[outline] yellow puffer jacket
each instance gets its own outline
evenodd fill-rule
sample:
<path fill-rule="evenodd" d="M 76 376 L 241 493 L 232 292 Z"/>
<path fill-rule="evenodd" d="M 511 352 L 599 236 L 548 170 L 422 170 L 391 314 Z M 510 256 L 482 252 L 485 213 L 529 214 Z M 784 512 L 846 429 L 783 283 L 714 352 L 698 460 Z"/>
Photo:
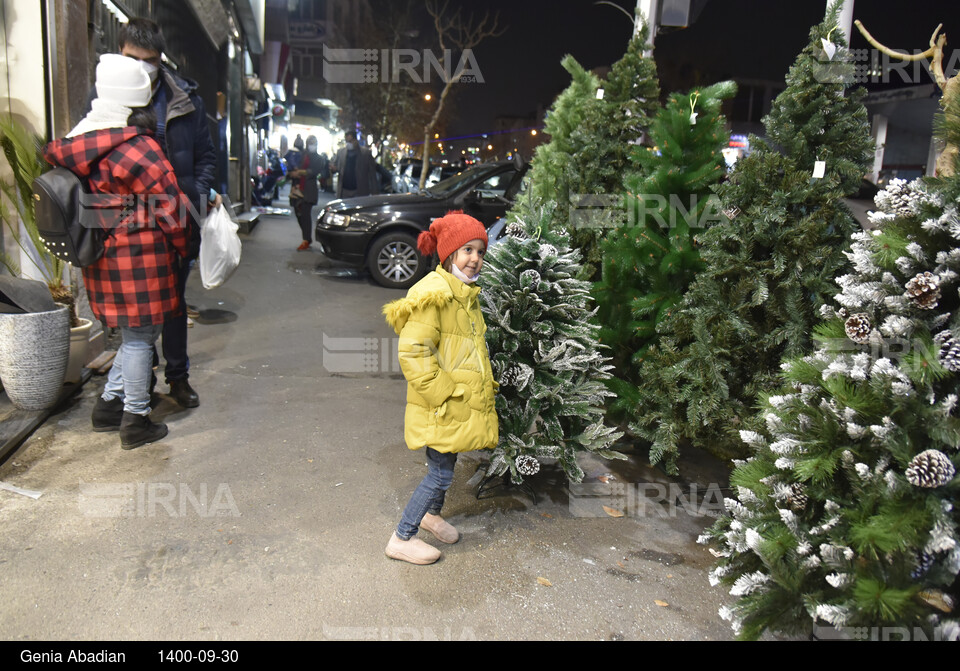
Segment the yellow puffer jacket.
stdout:
<path fill-rule="evenodd" d="M 496 447 L 498 440 L 498 424 L 494 398 L 496 384 L 493 377 L 484 335 L 486 328 L 478 302 L 479 286 L 466 284 L 439 267 L 409 289 L 407 296 L 384 306 L 383 311 L 387 321 L 399 336 L 399 361 L 408 384 L 405 417 L 405 442 L 411 450 L 427 446 L 444 454 Z"/>

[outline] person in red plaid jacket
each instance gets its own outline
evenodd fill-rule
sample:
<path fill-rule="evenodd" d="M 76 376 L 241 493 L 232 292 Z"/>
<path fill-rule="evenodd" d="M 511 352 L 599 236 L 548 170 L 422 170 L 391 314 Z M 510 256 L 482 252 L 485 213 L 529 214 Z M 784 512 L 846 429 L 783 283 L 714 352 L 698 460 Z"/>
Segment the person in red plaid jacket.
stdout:
<path fill-rule="evenodd" d="M 150 107 L 151 87 L 149 75 L 137 60 L 108 53 L 101 57 L 97 70 L 97 97 L 89 114 L 65 138 L 53 141 L 44 148 L 44 157 L 53 165 L 65 167 L 86 180 L 105 235 L 103 257 L 82 270 L 92 312 L 108 326 L 120 328 L 123 339 L 103 392 L 94 409 L 92 418 L 94 431 L 120 431 L 121 448 L 129 449 L 164 438 L 168 428 L 149 419 L 153 348 L 165 321 L 181 312 L 174 258 L 188 255 L 188 238 L 185 223 L 189 207 L 187 197 L 180 191 L 172 167 L 151 131 L 156 120 Z"/>

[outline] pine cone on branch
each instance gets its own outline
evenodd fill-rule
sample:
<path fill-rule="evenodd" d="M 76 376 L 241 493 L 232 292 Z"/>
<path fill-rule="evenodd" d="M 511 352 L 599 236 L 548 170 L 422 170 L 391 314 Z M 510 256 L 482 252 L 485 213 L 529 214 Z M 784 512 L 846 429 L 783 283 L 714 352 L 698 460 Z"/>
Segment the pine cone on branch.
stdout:
<path fill-rule="evenodd" d="M 796 512 L 803 510 L 807 505 L 809 499 L 805 492 L 804 488 L 800 483 L 796 483 L 791 486 L 790 494 L 786 497 L 786 502 L 790 509 Z"/>
<path fill-rule="evenodd" d="M 940 349 L 938 356 L 939 362 L 948 370 L 954 372 L 960 372 L 960 344 L 953 337 L 952 333 L 948 330 L 938 333 L 934 338 L 935 342 L 939 345 Z"/>
<path fill-rule="evenodd" d="M 529 455 L 519 455 L 515 461 L 518 472 L 523 475 L 530 476 L 534 475 L 540 471 L 540 463 L 536 458 Z"/>
<path fill-rule="evenodd" d="M 928 271 L 917 275 L 906 284 L 906 294 L 918 308 L 927 310 L 936 308 L 941 295 L 939 287 L 939 278 Z"/>
<path fill-rule="evenodd" d="M 524 240 L 529 238 L 521 224 L 517 222 L 512 222 L 506 226 L 505 232 L 509 236 Z"/>
<path fill-rule="evenodd" d="M 911 461 L 905 473 L 907 480 L 916 487 L 933 488 L 941 486 L 949 482 L 954 477 L 955 471 L 953 464 L 947 456 L 938 450 L 930 449 L 915 456 Z"/>
<path fill-rule="evenodd" d="M 852 341 L 859 344 L 864 344 L 868 342 L 871 330 L 870 316 L 866 313 L 857 313 L 850 316 L 845 323 L 845 332 Z"/>

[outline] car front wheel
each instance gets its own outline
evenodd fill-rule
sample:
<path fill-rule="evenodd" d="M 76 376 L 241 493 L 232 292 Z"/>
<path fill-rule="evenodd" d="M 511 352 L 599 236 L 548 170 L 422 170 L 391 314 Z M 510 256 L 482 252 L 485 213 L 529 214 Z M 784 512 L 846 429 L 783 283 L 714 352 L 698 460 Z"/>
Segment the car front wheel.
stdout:
<path fill-rule="evenodd" d="M 385 287 L 401 289 L 409 288 L 425 274 L 428 261 L 417 252 L 415 236 L 404 233 L 390 233 L 376 240 L 372 246 L 368 255 L 368 269 L 376 282 Z"/>

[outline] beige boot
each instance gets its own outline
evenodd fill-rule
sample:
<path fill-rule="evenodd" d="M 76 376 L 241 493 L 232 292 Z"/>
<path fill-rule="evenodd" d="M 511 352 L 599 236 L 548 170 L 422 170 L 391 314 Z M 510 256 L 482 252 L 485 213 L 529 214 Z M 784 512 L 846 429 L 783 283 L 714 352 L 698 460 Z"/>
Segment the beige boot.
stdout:
<path fill-rule="evenodd" d="M 441 516 L 428 513 L 423 517 L 420 527 L 432 533 L 436 539 L 444 543 L 453 544 L 459 540 L 459 533 L 457 529 L 447 522 Z"/>
<path fill-rule="evenodd" d="M 400 539 L 394 531 L 385 552 L 388 557 L 420 565 L 434 564 L 441 556 L 441 551 L 415 537 L 405 541 Z"/>

